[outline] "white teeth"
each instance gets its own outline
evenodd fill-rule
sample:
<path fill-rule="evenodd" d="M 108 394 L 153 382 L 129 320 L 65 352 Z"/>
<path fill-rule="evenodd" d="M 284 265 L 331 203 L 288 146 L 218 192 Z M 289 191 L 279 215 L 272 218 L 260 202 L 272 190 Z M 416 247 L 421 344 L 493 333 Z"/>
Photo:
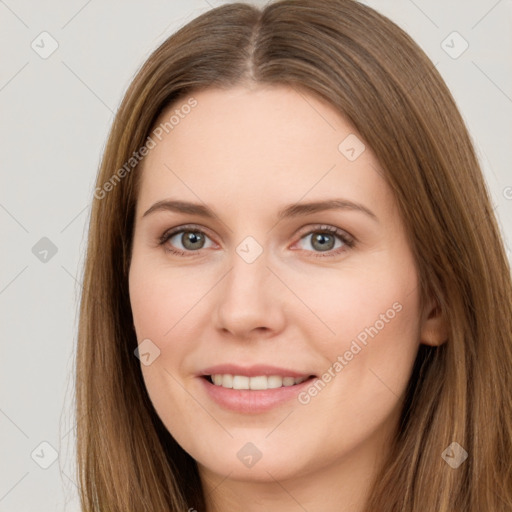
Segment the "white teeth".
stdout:
<path fill-rule="evenodd" d="M 250 388 L 249 383 L 250 379 L 246 376 L 241 376 L 235 375 L 237 376 L 233 376 L 232 385 L 233 389 L 237 389 L 241 390 L 244 389 L 248 389 Z M 225 376 L 222 376 L 222 384 L 220 385 L 223 385 L 223 377 Z"/>
<path fill-rule="evenodd" d="M 255 377 L 251 377 L 249 380 L 249 385 L 251 390 L 263 390 L 268 389 L 267 378 L 266 376 L 257 376 Z"/>
<path fill-rule="evenodd" d="M 221 385 L 226 388 L 233 388 L 233 376 L 228 374 L 224 375 L 220 375 L 217 377 L 220 377 L 218 386 L 219 385 Z"/>
<path fill-rule="evenodd" d="M 258 376 L 250 377 L 238 375 L 224 374 L 216 374 L 210 376 L 214 384 L 226 388 L 241 390 L 262 390 L 273 389 L 281 387 L 287 387 L 295 385 L 305 381 L 309 377 L 292 378 L 294 377 L 268 376 Z"/>
<path fill-rule="evenodd" d="M 284 377 L 283 380 L 283 386 L 291 386 L 295 384 L 295 379 L 292 377 Z"/>
<path fill-rule="evenodd" d="M 283 380 L 282 377 L 278 376 L 270 376 L 268 377 L 267 378 L 267 386 L 270 390 L 271 389 L 282 387 Z"/>

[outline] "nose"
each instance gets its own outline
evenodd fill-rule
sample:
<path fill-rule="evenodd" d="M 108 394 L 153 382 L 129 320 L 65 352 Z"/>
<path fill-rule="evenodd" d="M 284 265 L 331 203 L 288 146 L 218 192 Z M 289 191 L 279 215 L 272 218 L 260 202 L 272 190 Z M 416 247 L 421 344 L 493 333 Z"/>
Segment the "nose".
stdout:
<path fill-rule="evenodd" d="M 215 289 L 215 301 L 214 324 L 217 329 L 230 334 L 235 339 L 243 339 L 248 340 L 257 337 L 271 337 L 283 329 L 286 321 L 285 312 L 286 288 L 269 266 L 269 260 L 265 251 L 252 262 L 234 251 L 230 261 L 231 265 L 229 271 Z"/>

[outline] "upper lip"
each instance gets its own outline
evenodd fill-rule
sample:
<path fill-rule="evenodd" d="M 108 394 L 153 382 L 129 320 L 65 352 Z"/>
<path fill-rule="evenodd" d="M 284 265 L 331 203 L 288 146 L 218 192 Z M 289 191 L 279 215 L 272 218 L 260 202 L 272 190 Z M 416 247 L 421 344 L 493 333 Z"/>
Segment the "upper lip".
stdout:
<path fill-rule="evenodd" d="M 313 375 L 311 372 L 303 372 L 275 366 L 259 364 L 246 367 L 233 364 L 221 364 L 210 367 L 204 369 L 199 372 L 198 376 L 207 376 L 225 374 L 253 377 L 258 376 L 272 376 L 291 377 L 295 378 L 306 377 Z"/>

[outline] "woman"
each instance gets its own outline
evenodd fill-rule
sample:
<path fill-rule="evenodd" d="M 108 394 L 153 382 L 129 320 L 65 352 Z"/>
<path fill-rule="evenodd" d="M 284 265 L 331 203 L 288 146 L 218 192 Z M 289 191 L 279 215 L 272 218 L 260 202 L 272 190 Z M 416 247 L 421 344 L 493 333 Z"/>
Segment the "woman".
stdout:
<path fill-rule="evenodd" d="M 98 177 L 91 220 L 80 317 L 77 364 L 78 463 L 83 511 L 243 510 L 433 511 L 512 511 L 512 377 L 512 290 L 510 272 L 482 174 L 465 126 L 442 79 L 419 47 L 391 21 L 353 0 L 281 0 L 259 9 L 243 4 L 224 5 L 198 17 L 164 42 L 148 59 L 129 88 L 114 122 Z"/>

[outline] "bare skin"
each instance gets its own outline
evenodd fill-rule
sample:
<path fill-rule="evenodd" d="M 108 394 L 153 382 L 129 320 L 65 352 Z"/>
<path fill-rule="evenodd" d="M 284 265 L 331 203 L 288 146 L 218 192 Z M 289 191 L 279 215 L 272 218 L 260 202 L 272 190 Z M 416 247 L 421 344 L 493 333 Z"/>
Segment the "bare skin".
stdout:
<path fill-rule="evenodd" d="M 149 339 L 161 352 L 151 365 L 141 365 L 145 383 L 156 410 L 174 439 L 197 461 L 210 511 L 362 511 L 371 481 L 388 450 L 390 438 L 396 430 L 402 402 L 419 344 L 439 345 L 445 339 L 445 325 L 432 304 L 420 311 L 417 270 L 393 196 L 369 146 L 353 161 L 348 160 L 358 153 L 337 148 L 355 129 L 328 104 L 290 88 L 257 86 L 253 88 L 210 89 L 194 94 L 198 105 L 158 142 L 145 159 L 138 200 L 130 277 L 130 296 L 138 342 Z M 244 368 L 257 364 L 275 366 L 316 377 L 296 396 L 259 413 L 230 409 L 212 400 L 200 371 L 219 364 L 235 364 Z M 277 213 L 287 205 L 341 198 L 364 207 L 327 210 L 279 219 Z M 155 203 L 172 199 L 208 205 L 216 215 L 212 218 L 158 208 L 144 215 Z M 163 235 L 172 228 L 193 224 L 159 244 Z M 344 239 L 322 229 L 323 225 L 338 228 Z M 325 385 L 315 392 L 310 387 L 319 380 Z M 172 248 L 187 253 L 181 256 L 167 251 Z M 258 254 L 249 264 L 246 257 Z"/>

